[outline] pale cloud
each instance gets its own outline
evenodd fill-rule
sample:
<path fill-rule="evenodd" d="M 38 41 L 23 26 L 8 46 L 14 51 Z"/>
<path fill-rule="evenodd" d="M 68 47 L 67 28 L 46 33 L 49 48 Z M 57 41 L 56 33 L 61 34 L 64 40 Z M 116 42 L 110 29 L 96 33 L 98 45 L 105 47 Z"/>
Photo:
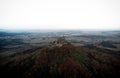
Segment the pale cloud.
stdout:
<path fill-rule="evenodd" d="M 0 0 L 0 28 L 13 29 L 120 29 L 120 0 Z"/>

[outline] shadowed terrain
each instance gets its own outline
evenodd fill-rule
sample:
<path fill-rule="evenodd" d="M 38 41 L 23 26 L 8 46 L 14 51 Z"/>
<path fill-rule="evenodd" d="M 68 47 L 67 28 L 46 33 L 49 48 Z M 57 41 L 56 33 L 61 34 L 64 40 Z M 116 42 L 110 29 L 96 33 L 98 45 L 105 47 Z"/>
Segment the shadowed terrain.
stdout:
<path fill-rule="evenodd" d="M 120 74 L 120 60 L 119 62 L 120 57 L 117 55 L 113 55 L 108 53 L 102 52 L 99 50 L 94 49 L 87 46 L 86 47 L 80 46 L 75 46 L 69 42 L 63 37 L 61 37 L 56 40 L 52 42 L 51 42 L 47 45 L 35 48 L 30 49 L 23 52 L 18 53 L 11 55 L 3 60 L 4 59 L 1 59 L 0 64 L 0 76 L 4 78 L 4 77 L 21 78 L 113 78 L 120 77 L 119 72 Z M 100 43 L 105 46 L 107 46 L 106 43 L 108 42 Z M 112 46 L 110 45 L 110 47 L 114 47 Z"/>

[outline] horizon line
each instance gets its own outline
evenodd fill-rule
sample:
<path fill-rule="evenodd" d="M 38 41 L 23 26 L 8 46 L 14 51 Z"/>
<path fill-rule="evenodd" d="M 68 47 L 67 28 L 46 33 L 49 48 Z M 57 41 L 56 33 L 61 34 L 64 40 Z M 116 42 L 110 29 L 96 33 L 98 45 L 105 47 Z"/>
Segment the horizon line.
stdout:
<path fill-rule="evenodd" d="M 12 29 L 0 28 L 0 31 L 31 31 L 29 30 L 33 31 L 44 30 L 42 31 L 46 30 L 57 31 L 63 31 L 61 30 L 66 31 L 68 30 L 69 32 L 70 30 L 75 31 L 75 30 L 78 31 L 120 31 L 120 29 L 47 29 L 43 28 L 39 29 Z"/>

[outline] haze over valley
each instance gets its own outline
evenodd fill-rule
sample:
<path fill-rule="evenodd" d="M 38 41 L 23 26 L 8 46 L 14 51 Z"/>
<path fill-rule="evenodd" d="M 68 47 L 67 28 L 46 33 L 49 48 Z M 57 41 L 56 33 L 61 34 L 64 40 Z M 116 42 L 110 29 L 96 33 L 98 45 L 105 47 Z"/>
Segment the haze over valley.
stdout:
<path fill-rule="evenodd" d="M 120 78 L 120 0 L 0 0 L 0 78 Z"/>
<path fill-rule="evenodd" d="M 24 31 L 19 32 L 15 31 L 14 32 L 2 30 L 1 32 L 0 30 L 0 72 L 2 77 L 11 77 L 30 78 L 28 77 L 36 78 L 40 78 L 38 77 L 45 78 L 52 77 L 57 78 L 55 77 L 61 78 L 59 77 L 67 78 L 72 77 L 78 78 L 76 77 L 93 78 L 104 78 L 108 77 L 111 78 L 119 76 L 120 64 L 119 60 L 120 58 L 120 31 L 93 31 L 73 30 L 59 30 L 55 31 L 49 30 L 40 30 L 26 32 Z M 36 66 L 38 67 L 33 67 Z"/>

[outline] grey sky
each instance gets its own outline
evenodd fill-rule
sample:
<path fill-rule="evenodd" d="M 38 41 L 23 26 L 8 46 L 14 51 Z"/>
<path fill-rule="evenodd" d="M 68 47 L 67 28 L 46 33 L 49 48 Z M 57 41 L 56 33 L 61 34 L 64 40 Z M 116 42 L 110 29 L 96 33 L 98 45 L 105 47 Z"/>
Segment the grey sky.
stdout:
<path fill-rule="evenodd" d="M 8 29 L 120 29 L 120 0 L 0 0 L 0 30 L 1 28 Z"/>

